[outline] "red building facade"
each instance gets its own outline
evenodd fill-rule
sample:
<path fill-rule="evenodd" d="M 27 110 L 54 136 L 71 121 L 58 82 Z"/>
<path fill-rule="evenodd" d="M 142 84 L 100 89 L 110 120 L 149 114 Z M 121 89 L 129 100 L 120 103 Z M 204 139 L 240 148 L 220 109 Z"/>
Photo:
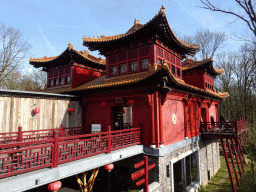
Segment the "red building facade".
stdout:
<path fill-rule="evenodd" d="M 201 122 L 217 121 L 218 117 L 217 112 L 220 103 L 229 93 L 215 92 L 213 80 L 216 76 L 222 74 L 225 70 L 213 68 L 213 59 L 198 61 L 190 60 L 188 55 L 194 55 L 199 49 L 199 45 L 187 44 L 176 37 L 172 31 L 167 20 L 164 7 L 162 7 L 157 15 L 144 25 L 135 19 L 134 25 L 125 34 L 97 38 L 83 37 L 83 44 L 92 51 L 97 50 L 106 57 L 106 61 L 102 59 L 91 56 L 86 52 L 78 52 L 70 45 L 59 57 L 36 59 L 31 59 L 30 63 L 36 67 L 41 67 L 48 72 L 48 92 L 73 94 L 82 96 L 83 110 L 83 124 L 89 134 L 93 124 L 101 124 L 101 131 L 106 131 L 109 125 L 112 130 L 116 130 L 141 127 L 141 136 L 142 144 L 149 149 L 158 149 L 162 148 L 168 150 L 173 146 L 186 140 L 193 142 L 195 138 L 199 142 L 200 126 Z M 164 153 L 171 154 L 172 150 Z"/>

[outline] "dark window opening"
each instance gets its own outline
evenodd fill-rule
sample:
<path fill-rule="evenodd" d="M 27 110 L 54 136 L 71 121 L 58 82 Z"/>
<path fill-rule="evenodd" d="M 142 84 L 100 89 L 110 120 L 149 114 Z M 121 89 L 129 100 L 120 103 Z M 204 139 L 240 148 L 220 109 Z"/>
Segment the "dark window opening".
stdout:
<path fill-rule="evenodd" d="M 148 69 L 149 61 L 149 59 L 143 59 L 141 62 L 141 68 L 144 69 Z"/>
<path fill-rule="evenodd" d="M 116 66 L 111 66 L 110 69 L 110 74 L 112 75 L 116 75 L 117 71 L 117 70 Z"/>
<path fill-rule="evenodd" d="M 120 73 L 126 73 L 127 71 L 127 65 L 125 64 L 121 64 L 120 67 Z"/>
<path fill-rule="evenodd" d="M 172 72 L 174 76 L 175 74 L 175 68 L 172 64 L 171 69 Z"/>
<path fill-rule="evenodd" d="M 130 65 L 130 71 L 137 71 L 138 69 L 138 61 L 133 61 L 135 62 L 131 62 Z"/>
<path fill-rule="evenodd" d="M 177 68 L 177 76 L 180 77 L 181 73 L 180 75 L 180 70 L 181 69 Z"/>

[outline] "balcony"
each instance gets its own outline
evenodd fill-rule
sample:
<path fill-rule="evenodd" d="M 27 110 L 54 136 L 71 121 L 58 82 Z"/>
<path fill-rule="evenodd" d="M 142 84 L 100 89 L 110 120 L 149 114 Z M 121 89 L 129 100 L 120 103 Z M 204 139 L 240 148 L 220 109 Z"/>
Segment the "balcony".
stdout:
<path fill-rule="evenodd" d="M 22 131 L 21 126 L 18 132 L 0 133 L 0 178 L 3 178 L 40 169 L 47 168 L 56 168 L 58 165 L 77 160 L 105 153 L 111 153 L 112 151 L 132 146 L 141 144 L 140 133 L 140 128 L 134 128 L 115 131 L 111 131 L 109 126 L 108 131 L 104 132 L 89 134 L 84 134 L 84 127 L 50 129 L 30 131 Z"/>
<path fill-rule="evenodd" d="M 239 119 L 232 122 L 201 122 L 200 131 L 201 135 L 204 136 L 212 136 L 210 137 L 219 136 L 238 136 L 248 131 L 248 122 L 243 119 Z"/>

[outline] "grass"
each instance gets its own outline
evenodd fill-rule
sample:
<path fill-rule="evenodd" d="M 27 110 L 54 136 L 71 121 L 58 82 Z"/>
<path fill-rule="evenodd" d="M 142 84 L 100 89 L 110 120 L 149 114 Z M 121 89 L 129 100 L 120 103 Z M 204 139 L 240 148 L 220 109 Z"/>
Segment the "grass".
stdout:
<path fill-rule="evenodd" d="M 208 185 L 202 186 L 200 190 L 200 192 L 214 192 L 212 191 L 219 192 L 233 192 L 233 191 L 229 175 L 224 156 L 220 156 L 220 168 L 216 175 L 211 178 L 211 180 Z M 230 161 L 229 161 L 231 168 L 233 178 L 236 188 L 237 192 L 251 191 L 253 189 L 248 188 L 250 182 L 253 182 L 251 181 L 250 170 L 250 165 L 245 166 L 245 170 L 243 173 L 243 178 L 240 178 L 240 176 L 238 172 L 238 167 L 236 167 L 239 178 L 241 185 L 242 186 L 238 187 L 236 180 L 234 171 L 232 165 L 230 158 L 229 159 Z M 256 162 L 254 162 L 254 163 L 256 167 Z"/>

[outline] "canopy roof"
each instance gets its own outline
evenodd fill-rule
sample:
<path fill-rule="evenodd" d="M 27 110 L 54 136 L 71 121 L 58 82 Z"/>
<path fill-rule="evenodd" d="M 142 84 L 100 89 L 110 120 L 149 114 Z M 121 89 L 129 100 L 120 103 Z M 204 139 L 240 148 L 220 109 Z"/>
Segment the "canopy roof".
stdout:
<path fill-rule="evenodd" d="M 213 60 L 212 58 L 201 60 L 203 61 L 196 61 L 192 59 L 188 58 L 186 60 L 182 62 L 182 69 L 183 71 L 187 71 L 202 70 L 207 71 L 208 74 L 214 77 L 221 74 L 225 72 L 225 70 L 223 69 L 218 69 L 213 67 Z"/>
<path fill-rule="evenodd" d="M 106 68 L 106 62 L 104 59 L 95 57 L 89 54 L 89 52 L 85 50 L 84 52 L 75 50 L 71 44 L 69 42 L 67 49 L 62 53 L 59 56 L 49 57 L 46 56 L 42 58 L 30 58 L 30 64 L 34 66 L 36 68 L 43 67 L 43 70 L 46 71 L 51 68 L 53 67 L 65 65 L 72 63 L 72 64 L 76 62 L 93 68 L 105 70 Z"/>
<path fill-rule="evenodd" d="M 199 49 L 199 44 L 188 44 L 183 41 L 181 41 L 176 37 L 171 29 L 166 17 L 165 9 L 162 5 L 162 7 L 157 15 L 144 25 L 140 24 L 135 20 L 133 27 L 126 32 L 128 33 L 112 36 L 107 36 L 103 35 L 97 38 L 93 37 L 93 38 L 89 37 L 89 38 L 85 36 L 83 39 L 83 45 L 88 47 L 90 51 L 98 50 L 103 55 L 107 55 L 107 51 L 111 49 L 118 48 L 121 46 L 119 45 L 129 46 L 130 43 L 142 40 L 142 39 L 149 38 L 153 40 L 158 37 L 165 45 L 178 52 L 184 57 L 188 54 L 189 55 L 194 55 Z"/>
<path fill-rule="evenodd" d="M 131 74 L 120 76 L 108 78 L 104 75 L 86 83 L 77 87 L 73 88 L 72 87 L 56 90 L 53 92 L 64 93 L 69 93 L 76 94 L 90 92 L 96 92 L 103 91 L 111 89 L 116 90 L 124 88 L 133 88 L 140 87 L 153 86 L 157 87 L 162 82 L 163 78 L 167 78 L 166 85 L 172 89 L 173 89 L 191 94 L 195 94 L 204 97 L 208 97 L 217 99 L 221 100 L 228 96 L 228 93 L 219 93 L 208 90 L 202 89 L 186 83 L 184 81 L 173 76 L 169 69 L 168 63 L 162 63 L 162 65 L 153 64 L 153 66 L 149 65 L 149 70 L 147 71 Z"/>

